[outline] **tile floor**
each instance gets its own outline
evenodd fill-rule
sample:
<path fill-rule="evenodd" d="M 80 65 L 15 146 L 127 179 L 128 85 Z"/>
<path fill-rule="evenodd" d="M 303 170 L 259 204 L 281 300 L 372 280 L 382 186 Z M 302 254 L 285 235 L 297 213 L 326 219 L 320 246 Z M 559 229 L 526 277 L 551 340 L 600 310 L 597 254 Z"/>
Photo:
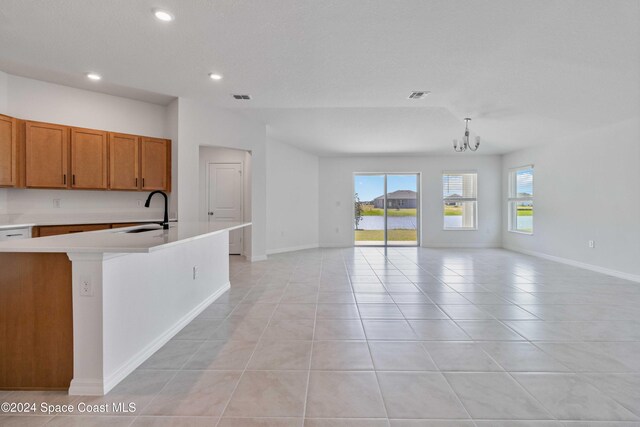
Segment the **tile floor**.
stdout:
<path fill-rule="evenodd" d="M 439 250 L 416 248 L 358 248 L 304 251 L 272 256 L 266 262 L 248 263 L 232 256 L 232 288 L 105 397 L 70 397 L 62 393 L 26 392 L 0 392 L 0 401 L 94 404 L 117 402 L 136 403 L 136 413 L 121 415 L 0 416 L 1 426 L 252 426 L 361 427 L 475 426 L 640 426 L 640 284 L 502 250 Z"/>

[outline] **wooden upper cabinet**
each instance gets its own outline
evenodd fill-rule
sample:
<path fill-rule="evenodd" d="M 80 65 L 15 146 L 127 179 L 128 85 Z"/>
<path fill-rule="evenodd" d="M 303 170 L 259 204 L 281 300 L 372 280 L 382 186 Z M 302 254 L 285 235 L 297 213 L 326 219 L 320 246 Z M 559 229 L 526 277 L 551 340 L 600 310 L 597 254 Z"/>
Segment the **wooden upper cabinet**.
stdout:
<path fill-rule="evenodd" d="M 16 119 L 6 116 L 0 115 L 0 186 L 17 186 L 18 153 L 17 140 L 17 130 Z"/>
<path fill-rule="evenodd" d="M 76 128 L 72 128 L 71 133 L 71 187 L 75 189 L 106 189 L 108 182 L 108 157 L 107 132 L 97 130 Z"/>
<path fill-rule="evenodd" d="M 141 164 L 142 190 L 163 190 L 170 191 L 171 173 L 171 149 L 169 140 L 155 138 L 141 137 Z"/>
<path fill-rule="evenodd" d="M 109 166 L 110 164 L 109 188 L 113 190 L 138 190 L 141 183 L 139 172 L 139 137 L 132 135 L 113 133 L 109 133 Z"/>
<path fill-rule="evenodd" d="M 119 190 L 140 191 L 158 190 L 171 191 L 171 141 L 166 139 L 139 136 L 39 122 L 22 120 L 0 115 L 0 187 L 17 187 L 63 189 Z"/>
<path fill-rule="evenodd" d="M 69 127 L 45 123 L 26 121 L 25 126 L 25 152 L 26 186 L 38 188 L 67 188 L 69 183 L 68 174 L 68 161 Z"/>

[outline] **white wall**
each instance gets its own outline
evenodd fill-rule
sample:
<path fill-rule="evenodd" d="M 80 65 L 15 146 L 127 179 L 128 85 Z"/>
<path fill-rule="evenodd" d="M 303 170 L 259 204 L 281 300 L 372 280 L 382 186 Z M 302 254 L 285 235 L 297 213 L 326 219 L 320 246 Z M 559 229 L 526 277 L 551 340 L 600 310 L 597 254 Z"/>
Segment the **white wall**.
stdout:
<path fill-rule="evenodd" d="M 23 119 L 50 122 L 74 126 L 93 128 L 117 132 L 138 134 L 156 137 L 166 137 L 166 107 L 159 105 L 139 101 L 50 83 L 12 75 L 8 75 L 8 103 L 7 114 Z"/>
<path fill-rule="evenodd" d="M 179 102 L 177 98 L 167 105 L 166 110 L 166 137 L 172 140 L 172 174 L 171 187 L 172 191 L 169 195 L 169 209 L 173 217 L 177 216 L 178 184 L 178 169 L 179 165 L 178 158 L 178 143 L 179 107 Z"/>
<path fill-rule="evenodd" d="M 503 243 L 506 248 L 549 255 L 634 275 L 640 277 L 640 121 L 632 120 L 562 140 L 558 140 L 542 147 L 519 151 L 503 156 L 503 211 L 506 211 L 508 169 L 530 163 L 534 165 L 534 235 L 525 235 L 504 231 Z M 595 240 L 595 249 L 588 248 L 588 240 Z M 507 229 L 507 219 L 505 214 L 502 228 Z"/>
<path fill-rule="evenodd" d="M 271 139 L 267 139 L 266 163 L 267 167 L 267 254 L 314 247 L 318 247 L 319 195 L 319 161 L 318 157 L 284 143 Z"/>
<path fill-rule="evenodd" d="M 264 259 L 266 252 L 266 171 L 265 148 L 266 128 L 264 124 L 246 118 L 232 111 L 213 107 L 205 103 L 186 98 L 179 98 L 178 113 L 178 201 L 179 220 L 198 220 L 200 199 L 198 162 L 200 146 L 228 147 L 228 148 L 251 151 L 251 218 L 252 226 L 244 237 L 252 242 L 249 249 L 245 246 L 248 258 L 255 260 Z"/>
<path fill-rule="evenodd" d="M 7 87 L 8 75 L 5 73 L 0 71 L 0 114 L 7 114 L 7 108 L 8 100 Z M 0 188 L 0 215 L 6 213 L 7 209 L 6 202 L 7 197 L 7 193 L 6 189 Z"/>
<path fill-rule="evenodd" d="M 119 132 L 159 137 L 169 137 L 167 127 L 167 108 L 163 106 L 59 85 L 6 74 L 0 77 L 0 88 L 5 83 L 6 103 L 0 94 L 0 113 L 23 119 L 40 121 Z M 101 212 L 150 214 L 152 210 L 156 215 L 163 208 L 160 199 L 154 200 L 151 210 L 138 206 L 138 200 L 146 198 L 146 194 L 135 192 L 111 191 L 46 190 L 24 189 L 6 189 L 0 195 L 0 212 L 11 214 L 48 214 L 57 215 Z M 54 208 L 52 199 L 60 199 L 61 208 Z"/>
<path fill-rule="evenodd" d="M 337 246 L 344 247 L 353 245 L 353 174 L 371 172 L 410 172 L 421 173 L 421 189 L 422 215 L 421 222 L 422 246 L 431 247 L 499 247 L 501 243 L 501 160 L 499 156 L 486 156 L 466 153 L 454 156 L 426 157 L 364 157 L 320 158 L 320 191 L 319 200 L 321 213 L 319 220 L 320 246 Z M 442 204 L 442 171 L 475 170 L 478 174 L 478 212 L 479 223 L 478 230 L 470 231 L 443 231 Z"/>
<path fill-rule="evenodd" d="M 5 73 L 0 71 L 0 114 L 7 114 L 8 98 L 8 92 L 7 88 L 8 80 L 8 75 Z"/>

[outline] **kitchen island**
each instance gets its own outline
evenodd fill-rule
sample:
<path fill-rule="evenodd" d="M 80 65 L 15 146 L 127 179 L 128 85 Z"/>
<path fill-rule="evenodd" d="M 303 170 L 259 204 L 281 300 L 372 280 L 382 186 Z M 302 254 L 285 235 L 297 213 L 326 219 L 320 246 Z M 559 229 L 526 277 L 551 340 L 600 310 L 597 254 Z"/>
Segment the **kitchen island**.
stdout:
<path fill-rule="evenodd" d="M 67 390 L 74 395 L 102 395 L 107 393 L 229 288 L 229 264 L 228 253 L 229 231 L 251 225 L 251 223 L 217 222 L 173 222 L 168 230 L 149 225 L 5 242 L 0 242 L 0 374 L 0 389 Z"/>

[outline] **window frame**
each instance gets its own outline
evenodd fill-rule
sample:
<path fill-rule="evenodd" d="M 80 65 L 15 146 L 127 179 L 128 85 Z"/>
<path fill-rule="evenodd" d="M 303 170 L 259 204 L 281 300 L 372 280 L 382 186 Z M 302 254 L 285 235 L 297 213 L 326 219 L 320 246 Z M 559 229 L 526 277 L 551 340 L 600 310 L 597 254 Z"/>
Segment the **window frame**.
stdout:
<path fill-rule="evenodd" d="M 533 210 L 535 206 L 535 169 L 533 163 L 509 169 L 508 178 L 507 216 L 508 220 L 507 229 L 508 232 L 526 235 L 533 235 L 534 229 L 533 222 L 534 220 L 532 215 L 531 231 L 517 230 L 517 220 L 513 217 L 517 217 L 517 209 L 516 207 L 518 202 L 530 202 Z M 519 171 L 528 170 L 532 170 L 532 182 L 531 186 L 532 192 L 532 196 L 522 197 L 517 196 L 517 175 Z"/>
<path fill-rule="evenodd" d="M 441 203 L 442 227 L 442 231 L 477 231 L 479 225 L 478 178 L 478 170 L 446 170 L 441 172 Z M 445 220 L 444 210 L 447 202 L 475 202 L 474 217 L 474 227 L 446 227 Z M 466 174 L 475 174 L 474 187 L 475 198 L 455 197 L 445 197 L 443 190 L 445 175 L 463 175 Z"/>

